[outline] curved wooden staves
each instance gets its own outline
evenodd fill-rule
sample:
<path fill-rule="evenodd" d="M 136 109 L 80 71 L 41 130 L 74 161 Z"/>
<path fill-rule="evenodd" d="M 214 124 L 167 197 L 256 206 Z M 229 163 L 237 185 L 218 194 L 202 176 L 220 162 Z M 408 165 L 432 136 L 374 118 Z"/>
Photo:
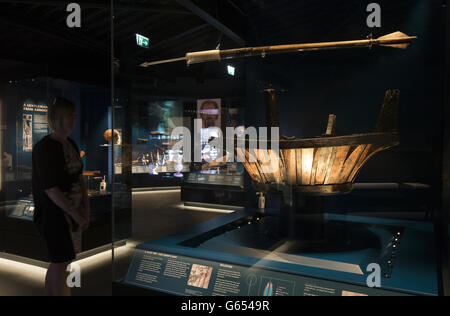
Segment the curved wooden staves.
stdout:
<path fill-rule="evenodd" d="M 400 91 L 396 90 L 388 90 L 386 94 L 379 119 L 374 133 L 343 136 L 334 136 L 336 117 L 331 114 L 326 134 L 322 137 L 307 139 L 283 139 L 279 141 L 280 154 L 278 158 L 272 150 L 257 150 L 253 156 L 258 161 L 250 162 L 250 154 L 248 148 L 249 141 L 247 141 L 244 166 L 258 188 L 279 188 L 287 185 L 294 186 L 297 191 L 313 194 L 334 194 L 351 192 L 356 176 L 364 166 L 373 156 L 381 151 L 397 146 L 399 142 L 399 136 L 397 132 L 397 116 Z M 275 90 L 266 90 L 267 121 L 272 123 L 279 124 L 276 116 Z M 271 148 L 271 141 L 268 140 L 265 148 Z"/>

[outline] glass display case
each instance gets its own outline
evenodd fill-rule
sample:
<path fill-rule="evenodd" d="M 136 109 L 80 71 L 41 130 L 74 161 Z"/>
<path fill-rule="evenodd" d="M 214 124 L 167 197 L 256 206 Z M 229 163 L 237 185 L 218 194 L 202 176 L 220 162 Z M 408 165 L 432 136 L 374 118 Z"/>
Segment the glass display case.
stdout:
<path fill-rule="evenodd" d="M 233 207 L 241 207 L 245 205 L 244 182 L 244 167 L 242 163 L 231 161 L 230 157 L 234 154 L 225 148 L 216 147 L 210 141 L 223 136 L 226 127 L 233 128 L 239 135 L 243 135 L 245 128 L 244 124 L 245 118 L 243 106 L 244 100 L 240 99 L 229 100 L 225 99 L 213 99 L 211 100 L 197 100 L 197 118 L 202 125 L 199 134 L 199 150 L 201 154 L 199 161 L 193 163 L 192 171 L 185 176 L 181 190 L 181 199 L 185 205 L 200 205 L 216 207 L 232 206 Z M 219 109 L 216 113 L 208 111 L 208 106 L 213 108 L 217 107 Z"/>
<path fill-rule="evenodd" d="M 175 127 L 183 127 L 190 128 L 190 118 L 185 115 L 186 102 L 179 98 L 161 97 L 152 95 L 142 90 L 143 83 L 138 84 L 136 83 L 131 85 L 130 89 L 133 91 L 130 106 L 131 114 L 133 118 L 132 127 L 132 175 L 133 189 L 138 190 L 167 187 L 178 187 L 182 184 L 182 179 L 185 173 L 190 171 L 190 163 L 183 161 L 183 150 L 173 150 L 172 147 L 183 139 L 183 135 L 173 134 Z"/>
<path fill-rule="evenodd" d="M 32 192 L 32 152 L 34 145 L 51 132 L 47 123 L 48 106 L 58 96 L 65 96 L 76 104 L 77 117 L 72 136 L 80 150 L 80 156 L 84 166 L 83 173 L 87 187 L 91 210 L 90 219 L 90 228 L 85 232 L 81 247 L 81 257 L 94 250 L 111 246 L 111 210 L 112 206 L 111 183 L 111 173 L 108 166 L 113 164 L 109 156 L 107 147 L 103 147 L 108 140 L 104 138 L 103 131 L 107 129 L 111 111 L 103 98 L 107 90 L 103 87 L 91 85 L 50 77 L 45 67 L 38 68 L 24 63 L 16 68 L 10 68 L 11 80 L 0 82 L 1 118 L 1 149 L 2 153 L 1 168 L 0 209 L 0 255 L 19 261 L 28 262 L 38 262 L 42 265 L 48 264 L 48 251 L 38 231 L 33 218 L 35 209 Z"/>
<path fill-rule="evenodd" d="M 447 212 L 441 207 L 443 134 L 444 74 L 444 32 L 441 19 L 446 8 L 438 1 L 384 1 L 375 7 L 365 2 L 333 2 L 328 6 L 311 1 L 255 2 L 212 6 L 200 1 L 179 6 L 191 13 L 186 17 L 170 14 L 170 31 L 158 37 L 154 32 L 159 23 L 149 24 L 145 32 L 155 35 L 149 48 L 137 47 L 131 52 L 115 51 L 118 59 L 126 61 L 127 77 L 139 83 L 140 89 L 129 88 L 130 98 L 138 103 L 142 91 L 164 100 L 183 99 L 183 127 L 188 127 L 192 141 L 183 147 L 184 171 L 181 200 L 205 205 L 242 206 L 210 220 L 167 235 L 138 241 L 131 257 L 115 263 L 113 293 L 123 295 L 132 294 L 202 296 L 296 296 L 443 295 L 448 282 L 446 274 L 448 231 Z M 141 171 L 149 173 L 150 162 L 163 160 L 171 151 L 160 143 L 170 143 L 168 127 L 159 129 L 160 120 L 151 120 L 155 124 L 136 137 L 142 143 L 133 147 L 133 163 L 142 164 Z M 165 102 L 146 103 L 146 110 L 158 103 L 158 113 L 164 113 Z M 120 15 L 115 22 L 116 33 L 124 27 Z M 225 108 L 239 119 L 224 120 Z M 193 161 L 187 168 L 186 149 L 191 151 Z M 134 125 L 143 116 L 135 113 Z M 139 227 L 144 231 L 147 223 L 139 222 Z M 120 81 L 126 71 L 115 76 Z M 234 102 L 240 107 L 227 106 Z"/>

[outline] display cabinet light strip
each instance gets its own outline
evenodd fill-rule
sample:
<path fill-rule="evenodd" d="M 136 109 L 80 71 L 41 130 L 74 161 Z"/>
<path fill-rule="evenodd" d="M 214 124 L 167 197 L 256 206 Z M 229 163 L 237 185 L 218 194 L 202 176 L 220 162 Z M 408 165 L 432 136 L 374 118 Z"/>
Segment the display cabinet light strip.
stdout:
<path fill-rule="evenodd" d="M 190 206 L 185 206 L 181 204 L 181 205 L 178 207 L 182 209 L 196 211 L 203 212 L 220 213 L 227 214 L 236 212 L 236 210 L 230 210 L 211 208 L 204 207 Z"/>
<path fill-rule="evenodd" d="M 40 277 L 45 276 L 47 269 L 33 264 L 25 263 L 9 259 L 4 258 L 0 258 L 0 271 L 10 273 L 18 273 Z M 111 250 L 107 250 L 105 251 L 73 262 L 81 266 L 90 267 L 95 264 L 103 263 L 106 261 L 110 261 L 111 257 Z M 126 251 L 134 248 L 132 244 L 130 249 L 129 245 L 123 245 L 123 246 L 117 247 L 115 251 L 119 255 L 126 255 Z"/>
<path fill-rule="evenodd" d="M 170 193 L 179 192 L 182 190 L 180 189 L 169 189 L 167 190 L 155 190 L 137 191 L 133 191 L 132 194 L 148 194 L 165 193 Z"/>
<path fill-rule="evenodd" d="M 100 264 L 108 260 L 110 261 L 112 255 L 111 250 L 109 250 L 87 257 L 73 262 L 82 266 L 90 266 L 96 264 Z M 118 247 L 115 250 L 115 256 L 125 254 L 125 253 L 127 249 L 127 245 L 122 246 Z"/>
<path fill-rule="evenodd" d="M 8 259 L 0 258 L 0 270 L 4 272 L 11 273 L 19 273 L 23 275 L 32 276 L 39 278 L 44 277 L 46 273 L 47 269 L 33 265 L 19 262 Z"/>

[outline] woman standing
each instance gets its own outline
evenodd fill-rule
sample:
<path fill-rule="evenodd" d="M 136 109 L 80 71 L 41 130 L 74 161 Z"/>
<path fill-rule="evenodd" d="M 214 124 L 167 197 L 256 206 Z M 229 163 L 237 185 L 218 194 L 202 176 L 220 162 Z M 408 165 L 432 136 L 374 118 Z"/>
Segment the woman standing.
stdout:
<path fill-rule="evenodd" d="M 50 262 L 45 281 L 45 294 L 49 296 L 70 296 L 70 289 L 67 285 L 67 278 L 69 274 L 67 268 L 81 250 L 81 233 L 89 226 L 89 205 L 86 187 L 82 175 L 82 163 L 77 145 L 69 136 L 73 129 L 76 118 L 76 106 L 71 102 L 62 98 L 56 98 L 54 102 L 48 109 L 48 123 L 52 133 L 38 142 L 33 148 L 32 161 L 33 166 L 32 177 L 33 194 L 35 205 L 35 212 L 34 219 L 39 231 L 47 246 Z"/>

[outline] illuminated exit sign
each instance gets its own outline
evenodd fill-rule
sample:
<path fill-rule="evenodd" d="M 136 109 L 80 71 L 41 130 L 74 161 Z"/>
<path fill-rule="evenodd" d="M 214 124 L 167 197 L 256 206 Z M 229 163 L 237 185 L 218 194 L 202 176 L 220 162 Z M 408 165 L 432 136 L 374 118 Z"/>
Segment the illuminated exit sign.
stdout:
<path fill-rule="evenodd" d="M 149 48 L 149 38 L 143 36 L 139 34 L 136 34 L 136 37 L 137 45 L 144 48 Z"/>

